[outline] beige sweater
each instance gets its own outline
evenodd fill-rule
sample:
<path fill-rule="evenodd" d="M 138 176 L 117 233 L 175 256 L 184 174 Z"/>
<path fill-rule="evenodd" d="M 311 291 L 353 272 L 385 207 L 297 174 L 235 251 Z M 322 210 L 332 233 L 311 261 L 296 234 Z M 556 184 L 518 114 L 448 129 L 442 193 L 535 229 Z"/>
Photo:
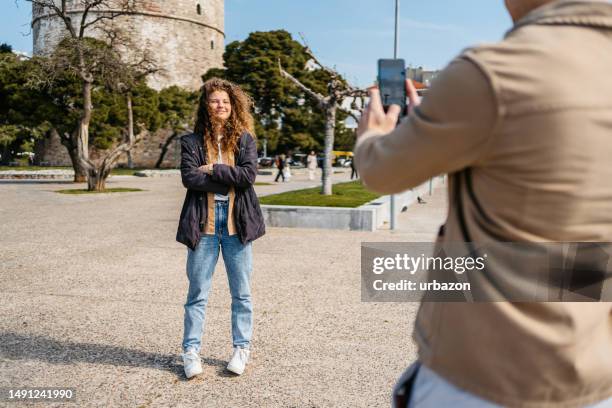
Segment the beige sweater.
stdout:
<path fill-rule="evenodd" d="M 206 234 L 215 234 L 215 194 L 210 192 L 207 195 L 207 201 L 208 205 L 207 212 L 207 221 L 204 232 Z M 228 223 L 227 221 L 228 233 L 230 235 L 237 234 L 233 212 L 235 197 L 235 190 L 233 186 L 229 189 Z M 209 140 L 205 140 L 207 157 L 207 163 L 218 163 L 218 156 L 216 148 Z M 231 166 L 235 166 L 235 161 L 234 152 L 221 151 L 223 163 Z"/>
<path fill-rule="evenodd" d="M 434 176 L 471 168 L 474 193 L 487 216 L 475 205 L 463 182 L 458 195 L 473 242 L 612 241 L 612 3 L 603 1 L 578 1 L 560 0 L 537 10 L 522 20 L 503 42 L 468 50 L 446 68 L 408 120 L 387 136 L 371 132 L 360 137 L 355 148 L 357 169 L 368 188 L 384 193 L 397 193 L 416 186 Z M 580 407 L 612 396 L 612 305 L 608 303 L 498 303 L 475 304 L 457 303 L 423 303 L 418 314 L 414 335 L 422 362 L 454 384 L 502 405 L 521 407 Z M 444 235 L 438 243 L 464 241 L 455 204 L 454 183 L 449 184 L 450 207 Z"/>

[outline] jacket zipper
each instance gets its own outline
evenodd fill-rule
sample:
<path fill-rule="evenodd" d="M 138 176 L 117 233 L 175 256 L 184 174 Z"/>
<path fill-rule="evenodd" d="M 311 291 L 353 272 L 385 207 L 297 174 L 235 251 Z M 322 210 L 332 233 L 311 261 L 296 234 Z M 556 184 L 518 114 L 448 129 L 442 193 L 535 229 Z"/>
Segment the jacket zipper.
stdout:
<path fill-rule="evenodd" d="M 199 203 L 200 204 L 199 223 L 200 232 L 204 232 L 205 223 L 204 218 L 204 198 L 205 192 L 200 192 Z M 198 145 L 198 146 L 200 153 L 200 157 L 202 164 L 206 164 L 205 156 L 204 155 L 202 146 Z"/>
<path fill-rule="evenodd" d="M 237 215 L 240 204 L 240 202 L 239 198 L 241 195 L 240 191 L 235 194 L 234 211 L 234 218 L 236 213 Z M 244 143 L 244 138 L 241 138 L 240 142 L 239 153 L 237 162 L 239 163 L 242 161 L 243 157 L 243 153 L 245 149 L 243 145 Z M 243 232 L 242 231 L 242 225 L 241 227 L 239 220 L 235 220 L 236 231 L 241 241 L 242 241 Z"/>

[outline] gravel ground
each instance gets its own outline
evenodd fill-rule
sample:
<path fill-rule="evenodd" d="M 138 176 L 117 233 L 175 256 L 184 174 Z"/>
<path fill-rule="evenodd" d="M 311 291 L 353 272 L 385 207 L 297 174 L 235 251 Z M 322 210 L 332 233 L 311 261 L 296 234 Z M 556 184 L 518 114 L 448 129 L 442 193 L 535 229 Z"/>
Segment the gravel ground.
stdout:
<path fill-rule="evenodd" d="M 0 182 L 0 387 L 74 387 L 78 403 L 64 406 L 97 407 L 389 407 L 391 386 L 405 367 L 416 358 L 410 335 L 417 304 L 373 304 L 360 302 L 360 243 L 364 241 L 431 241 L 446 212 L 445 194 L 440 187 L 426 204 L 413 206 L 399 216 L 399 231 L 360 232 L 274 228 L 254 244 L 254 272 L 252 286 L 255 326 L 251 362 L 243 376 L 235 377 L 223 370 L 231 354 L 230 298 L 221 257 L 207 310 L 207 325 L 203 341 L 204 375 L 186 381 L 179 358 L 187 283 L 185 272 L 186 248 L 174 240 L 184 190 L 178 177 L 150 178 L 125 177 L 109 179 L 108 187 L 140 187 L 144 192 L 91 195 L 62 195 L 53 191 L 83 186 L 59 182 Z M 259 194 L 312 186 L 303 173 L 295 172 L 293 182 L 256 187 Z M 270 181 L 274 176 L 261 176 L 259 182 Z M 348 172 L 337 176 L 338 180 L 348 179 Z M 11 407 L 26 405 L 6 402 Z M 38 404 L 47 407 L 61 404 Z"/>

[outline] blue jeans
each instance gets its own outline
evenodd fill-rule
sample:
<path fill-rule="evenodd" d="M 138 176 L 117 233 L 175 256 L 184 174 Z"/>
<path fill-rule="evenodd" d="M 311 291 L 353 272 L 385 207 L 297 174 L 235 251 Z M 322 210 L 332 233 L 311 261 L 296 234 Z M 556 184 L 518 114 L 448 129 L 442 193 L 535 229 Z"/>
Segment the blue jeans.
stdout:
<path fill-rule="evenodd" d="M 252 337 L 253 324 L 250 282 L 252 271 L 252 243 L 242 244 L 237 234 L 229 236 L 227 227 L 228 207 L 227 201 L 215 201 L 215 234 L 202 234 L 201 239 L 195 250 L 188 249 L 187 264 L 187 274 L 189 281 L 189 289 L 185 305 L 183 348 L 185 352 L 190 348 L 194 348 L 199 354 L 201 347 L 201 340 L 205 322 L 205 311 L 212 282 L 212 278 L 221 248 L 228 278 L 229 286 L 232 298 L 231 307 L 231 314 L 233 345 L 237 347 L 248 348 Z"/>
<path fill-rule="evenodd" d="M 442 407 L 465 408 L 502 408 L 502 406 L 485 400 L 450 383 L 427 367 L 417 362 L 410 367 L 399 381 L 395 391 L 396 393 L 401 383 L 409 380 L 409 377 L 414 377 L 411 394 L 406 408 L 437 408 Z M 584 408 L 607 408 L 612 406 L 612 399 L 608 399 Z"/>

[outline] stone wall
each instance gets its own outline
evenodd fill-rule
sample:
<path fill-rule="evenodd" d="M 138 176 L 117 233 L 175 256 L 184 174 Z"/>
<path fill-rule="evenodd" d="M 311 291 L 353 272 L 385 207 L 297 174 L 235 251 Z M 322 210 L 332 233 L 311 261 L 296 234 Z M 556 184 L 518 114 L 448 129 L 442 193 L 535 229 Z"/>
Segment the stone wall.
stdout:
<path fill-rule="evenodd" d="M 168 138 L 172 136 L 173 132 L 169 130 L 162 129 L 147 135 L 132 149 L 132 159 L 134 167 L 141 168 L 153 168 L 160 157 L 162 147 Z M 54 134 L 49 134 L 48 136 L 37 142 L 35 149 L 36 157 L 36 163 L 43 163 L 53 166 L 71 166 L 72 164 L 66 148 L 62 145 L 58 135 Z M 161 165 L 161 168 L 177 168 L 180 164 L 180 137 L 175 137 L 168 147 L 167 152 Z M 99 151 L 94 148 L 90 148 L 90 158 L 95 161 L 99 160 L 105 156 L 111 150 L 103 151 Z M 122 155 L 116 166 L 127 167 L 127 155 Z"/>
<path fill-rule="evenodd" d="M 138 49 L 146 48 L 151 51 L 158 65 L 163 69 L 163 73 L 150 77 L 148 81 L 150 86 L 158 90 L 171 85 L 176 85 L 196 91 L 201 85 L 201 75 L 211 68 L 219 68 L 223 66 L 224 39 L 224 0 L 197 1 L 191 0 L 149 0 L 143 2 L 135 13 L 119 17 L 114 20 L 131 38 Z M 66 28 L 58 18 L 34 7 L 32 24 L 34 44 L 33 49 L 36 55 L 50 53 L 66 33 Z M 74 25 L 80 20 L 80 3 L 73 0 L 67 2 Z M 93 28 L 88 34 L 95 37 L 101 35 Z M 95 18 L 98 14 L 90 12 L 89 19 Z M 124 50 L 128 57 L 132 50 Z M 199 3 L 201 15 L 197 13 Z"/>

